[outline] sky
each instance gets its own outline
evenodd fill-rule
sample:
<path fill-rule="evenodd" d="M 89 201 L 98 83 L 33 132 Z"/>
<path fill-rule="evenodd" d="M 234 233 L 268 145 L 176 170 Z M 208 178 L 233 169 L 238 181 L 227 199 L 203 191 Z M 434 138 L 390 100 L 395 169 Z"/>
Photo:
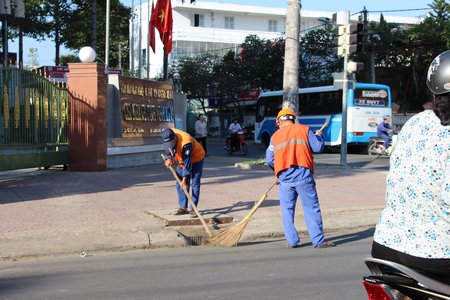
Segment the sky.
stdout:
<path fill-rule="evenodd" d="M 384 15 L 403 16 L 425 16 L 429 10 L 418 10 L 428 8 L 428 4 L 432 3 L 432 0 L 348 0 L 301 0 L 302 10 L 315 10 L 332 12 L 336 12 L 344 10 L 349 10 L 351 14 L 361 11 L 365 6 L 369 13 L 369 17 L 371 13 L 379 15 L 382 10 Z M 27 64 L 28 59 L 29 48 L 38 48 L 38 60 L 41 65 L 53 65 L 55 53 L 54 45 L 51 41 L 37 42 L 31 39 L 24 38 L 24 64 Z M 230 3 L 248 5 L 276 7 L 287 7 L 287 0 L 195 0 L 197 1 L 207 2 Z M 145 3 L 149 0 L 120 0 L 123 4 L 131 7 L 134 2 L 135 6 L 141 3 Z M 18 48 L 18 43 L 9 42 L 9 52 L 17 52 Z M 70 53 L 70 51 L 61 47 L 61 56 Z"/>

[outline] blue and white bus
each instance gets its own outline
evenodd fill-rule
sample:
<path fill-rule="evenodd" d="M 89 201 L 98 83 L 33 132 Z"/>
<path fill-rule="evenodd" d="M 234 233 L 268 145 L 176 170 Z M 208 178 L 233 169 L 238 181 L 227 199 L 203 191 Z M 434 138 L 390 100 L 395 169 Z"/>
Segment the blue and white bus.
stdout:
<path fill-rule="evenodd" d="M 355 83 L 355 89 L 348 89 L 347 108 L 347 144 L 367 144 L 371 136 L 376 135 L 377 124 L 383 121 L 383 115 L 387 114 L 391 114 L 391 108 L 392 100 L 389 86 L 379 84 L 359 83 Z M 321 128 L 324 123 L 328 123 L 328 125 L 323 131 L 323 135 L 326 146 L 338 146 L 341 144 L 342 124 L 342 89 L 338 89 L 332 86 L 321 86 L 323 87 L 303 88 L 298 90 L 299 96 L 299 109 L 298 122 L 309 126 L 313 131 Z M 275 123 L 275 118 L 282 105 L 283 91 L 272 91 L 261 93 L 256 105 L 255 136 L 255 142 L 262 143 L 267 147 L 273 133 L 277 130 Z"/>

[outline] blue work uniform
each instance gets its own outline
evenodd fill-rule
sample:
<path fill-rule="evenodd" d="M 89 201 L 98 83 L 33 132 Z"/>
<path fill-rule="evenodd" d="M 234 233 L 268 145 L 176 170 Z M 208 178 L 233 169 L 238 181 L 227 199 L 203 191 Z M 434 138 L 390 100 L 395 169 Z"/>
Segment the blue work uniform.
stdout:
<path fill-rule="evenodd" d="M 182 177 L 186 177 L 186 184 L 188 192 L 190 188 L 190 182 L 192 178 L 192 200 L 196 206 L 198 206 L 200 191 L 200 185 L 204 161 L 203 159 L 195 163 L 192 163 L 192 159 L 193 147 L 192 143 L 186 143 L 182 148 L 182 159 L 184 163 L 183 167 L 176 166 L 175 170 L 181 181 Z M 177 190 L 179 206 L 181 208 L 188 208 L 188 201 L 187 197 L 184 192 L 179 183 L 177 182 L 176 186 Z M 165 159 L 173 159 L 173 157 L 167 148 L 165 151 Z M 191 205 L 188 209 L 192 210 Z M 175 149 L 172 149 L 174 155 Z"/>
<path fill-rule="evenodd" d="M 387 148 L 388 148 L 390 137 L 388 133 L 389 130 L 392 130 L 392 128 L 389 123 L 385 123 L 384 121 L 377 125 L 377 136 L 383 139 L 384 141 L 384 147 Z"/>
<path fill-rule="evenodd" d="M 325 242 L 323 229 L 321 212 L 317 194 L 315 181 L 312 173 L 310 169 L 298 166 L 293 166 L 278 173 L 279 185 L 279 191 L 280 205 L 285 235 L 287 241 L 289 246 L 293 247 L 299 244 L 300 238 L 294 224 L 295 210 L 298 196 L 300 197 L 304 213 L 305 220 L 308 232 L 311 238 L 313 246 L 316 247 Z M 323 151 L 324 145 L 323 138 L 319 135 L 315 135 L 309 128 L 308 135 L 308 141 L 310 149 L 314 152 L 318 153 Z M 270 144 L 266 151 L 266 164 L 274 170 L 274 145 L 271 138 Z"/>

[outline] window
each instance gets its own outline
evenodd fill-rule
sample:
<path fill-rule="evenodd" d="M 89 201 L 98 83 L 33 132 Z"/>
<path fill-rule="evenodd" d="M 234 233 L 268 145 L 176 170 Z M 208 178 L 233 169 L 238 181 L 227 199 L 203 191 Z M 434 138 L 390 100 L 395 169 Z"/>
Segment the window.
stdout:
<path fill-rule="evenodd" d="M 190 15 L 191 26 L 196 27 L 204 27 L 204 15 L 198 14 L 192 14 L 194 15 Z"/>
<path fill-rule="evenodd" d="M 147 57 L 146 53 L 147 55 L 146 49 L 142 49 L 142 63 L 145 68 L 146 68 L 147 62 Z"/>
<path fill-rule="evenodd" d="M 321 92 L 305 94 L 299 94 L 299 110 L 302 115 L 310 115 L 333 114 L 338 114 L 342 112 L 342 91 L 329 91 L 327 92 Z"/>
<path fill-rule="evenodd" d="M 224 28 L 227 29 L 234 29 L 234 17 L 225 17 L 225 24 Z"/>
<path fill-rule="evenodd" d="M 271 32 L 276 32 L 278 31 L 277 26 L 277 21 L 275 20 L 269 20 L 268 23 L 268 31 Z"/>

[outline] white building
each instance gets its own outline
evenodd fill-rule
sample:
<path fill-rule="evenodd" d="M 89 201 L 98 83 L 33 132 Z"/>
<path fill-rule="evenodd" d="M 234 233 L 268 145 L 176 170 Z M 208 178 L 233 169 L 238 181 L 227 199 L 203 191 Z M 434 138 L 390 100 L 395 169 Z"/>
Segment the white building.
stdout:
<path fill-rule="evenodd" d="M 194 56 L 204 51 L 216 51 L 220 54 L 224 54 L 229 50 L 238 50 L 240 45 L 248 35 L 255 34 L 263 39 L 275 39 L 284 35 L 286 23 L 286 8 L 280 8 L 206 2 L 199 1 L 190 5 L 186 0 L 184 4 L 179 0 L 172 0 L 173 14 L 173 43 L 172 52 L 169 56 L 169 64 L 184 56 Z M 130 66 L 142 78 L 153 78 L 162 73 L 163 63 L 163 46 L 159 38 L 159 34 L 156 30 L 156 51 L 155 55 L 149 46 L 148 39 L 149 20 L 151 13 L 151 5 L 149 0 L 147 3 L 136 6 L 133 11 L 136 16 L 130 23 Z M 327 18 L 331 19 L 334 12 L 301 10 L 301 32 L 324 25 L 319 19 Z M 416 24 L 420 22 L 421 18 L 401 17 L 394 17 L 384 16 L 387 22 L 403 24 Z M 378 21 L 379 16 L 370 15 L 369 21 Z M 358 20 L 359 15 L 352 15 L 351 20 Z"/>

